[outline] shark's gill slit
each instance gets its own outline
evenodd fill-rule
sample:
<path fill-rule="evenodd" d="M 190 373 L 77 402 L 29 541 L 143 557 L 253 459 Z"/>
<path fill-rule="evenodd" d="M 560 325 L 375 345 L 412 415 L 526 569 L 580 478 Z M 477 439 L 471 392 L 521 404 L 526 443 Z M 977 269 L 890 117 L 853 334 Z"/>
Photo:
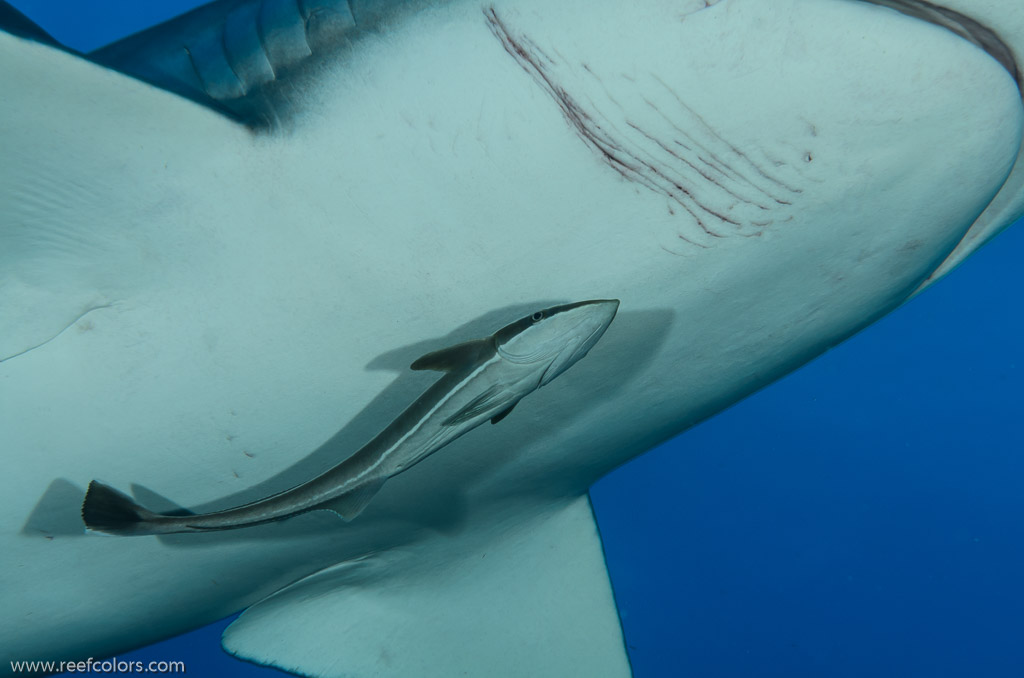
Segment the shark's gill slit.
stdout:
<path fill-rule="evenodd" d="M 972 18 L 951 9 L 933 4 L 924 0 L 863 0 L 869 3 L 890 8 L 911 17 L 931 23 L 946 29 L 984 50 L 1010 73 L 1020 88 L 1024 85 L 1024 78 L 1013 51 L 1003 40 L 996 31 Z"/>

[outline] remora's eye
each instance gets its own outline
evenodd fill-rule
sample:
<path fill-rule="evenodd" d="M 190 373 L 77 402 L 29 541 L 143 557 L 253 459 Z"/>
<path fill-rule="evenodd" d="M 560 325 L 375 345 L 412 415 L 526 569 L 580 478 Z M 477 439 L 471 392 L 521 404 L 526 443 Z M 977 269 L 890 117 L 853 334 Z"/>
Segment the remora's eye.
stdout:
<path fill-rule="evenodd" d="M 533 314 L 532 317 L 533 322 L 537 322 L 543 319 L 544 317 L 544 312 L 542 311 L 538 311 Z"/>

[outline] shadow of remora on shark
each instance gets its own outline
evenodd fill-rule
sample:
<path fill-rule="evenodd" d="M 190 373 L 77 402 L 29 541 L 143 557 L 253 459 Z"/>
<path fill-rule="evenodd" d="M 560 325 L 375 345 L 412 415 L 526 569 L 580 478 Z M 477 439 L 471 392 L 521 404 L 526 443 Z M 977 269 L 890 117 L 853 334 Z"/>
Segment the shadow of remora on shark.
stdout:
<path fill-rule="evenodd" d="M 249 608 L 225 633 L 224 647 L 236 656 L 306 675 L 627 676 L 630 670 L 586 488 L 608 471 L 791 371 L 904 302 L 1018 217 L 1024 204 L 1018 55 L 1024 47 L 1024 7 L 1011 0 L 871 3 L 836 0 L 727 0 L 627 5 L 613 1 L 373 2 L 234 0 L 215 3 L 87 55 L 63 47 L 10 6 L 0 4 L 0 149 L 0 426 L 6 458 L 0 550 L 6 576 L 0 641 L 4 659 L 109 656 Z M 619 315 L 587 359 L 530 396 L 496 426 L 481 426 L 397 477 L 349 524 L 321 511 L 226 533 L 102 539 L 75 522 L 86 482 L 98 476 L 152 510 L 218 511 L 285 490 L 336 465 L 384 428 L 437 378 L 406 370 L 422 354 L 487 334 L 539 307 L 595 297 L 622 300 Z"/>

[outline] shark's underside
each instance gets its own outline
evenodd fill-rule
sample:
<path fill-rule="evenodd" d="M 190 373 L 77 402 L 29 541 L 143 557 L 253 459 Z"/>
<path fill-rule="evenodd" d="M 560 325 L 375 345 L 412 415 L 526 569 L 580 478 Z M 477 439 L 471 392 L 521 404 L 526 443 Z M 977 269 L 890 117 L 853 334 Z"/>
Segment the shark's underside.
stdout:
<path fill-rule="evenodd" d="M 224 647 L 240 656 L 309 675 L 628 675 L 629 670 L 586 489 L 602 474 L 804 363 L 900 304 L 1021 214 L 1024 203 L 1018 56 L 1024 43 L 1024 10 L 1011 0 L 935 4 L 828 0 L 741 0 L 622 3 L 608 1 L 384 2 L 225 0 L 84 58 L 62 49 L 11 9 L 0 10 L 0 149 L 0 423 L 9 470 L 2 480 L 3 659 L 103 656 L 174 634 L 256 603 L 227 631 Z M 500 426 L 484 427 L 391 482 L 359 520 L 348 525 L 322 512 L 228 534 L 109 539 L 83 535 L 77 510 L 90 477 L 133 488 L 136 500 L 161 511 L 167 495 L 201 513 L 232 506 L 290 487 L 347 457 L 423 390 L 424 379 L 404 370 L 418 355 L 480 335 L 540 304 L 597 297 L 622 299 L 618 320 L 588 359 L 522 405 Z"/>

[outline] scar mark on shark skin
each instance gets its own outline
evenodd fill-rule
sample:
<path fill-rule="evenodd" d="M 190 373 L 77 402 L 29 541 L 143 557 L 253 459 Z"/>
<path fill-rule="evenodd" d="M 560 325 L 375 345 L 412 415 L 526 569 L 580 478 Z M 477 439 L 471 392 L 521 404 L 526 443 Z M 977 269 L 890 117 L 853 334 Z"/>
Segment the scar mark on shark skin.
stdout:
<path fill-rule="evenodd" d="M 663 171 L 639 157 L 606 133 L 600 125 L 578 103 L 564 88 L 553 80 L 545 63 L 554 63 L 540 48 L 524 37 L 514 38 L 493 7 L 485 10 L 490 28 L 506 50 L 555 100 L 566 119 L 587 145 L 598 151 L 609 166 L 626 179 L 641 184 L 653 191 L 665 194 L 672 198 L 692 216 L 700 228 L 709 236 L 720 238 L 725 236 L 712 230 L 698 214 L 698 210 L 725 221 L 724 216 L 706 205 L 702 204 L 688 188 L 666 176 Z"/>
<path fill-rule="evenodd" d="M 0 358 L 0 363 L 22 356 L 51 342 L 60 336 L 71 327 L 77 324 L 83 318 L 90 313 L 96 310 L 113 307 L 113 303 L 94 306 L 89 308 L 75 318 L 52 336 L 37 344 L 8 356 Z M 90 322 L 89 327 L 82 331 L 87 331 L 93 329 Z"/>
<path fill-rule="evenodd" d="M 758 238 L 777 218 L 772 211 L 789 207 L 803 190 L 788 183 L 774 171 L 776 167 L 787 167 L 787 173 L 796 169 L 785 163 L 769 167 L 729 141 L 653 72 L 644 77 L 669 94 L 668 98 L 631 97 L 629 106 L 623 104 L 589 63 L 580 62 L 575 69 L 556 48 L 546 52 L 527 35 L 514 32 L 493 7 L 483 10 L 490 30 L 508 54 L 553 99 L 570 128 L 609 167 L 625 179 L 669 199 L 668 213 L 675 217 L 674 205 L 680 206 L 705 235 L 715 239 L 727 237 L 714 223 L 728 228 L 729 234 Z M 571 94 L 562 80 L 566 74 L 587 80 Z M 706 249 L 707 245 L 677 233 L 680 240 Z M 635 74 L 622 73 L 622 80 L 637 85 Z"/>
<path fill-rule="evenodd" d="M 691 133 L 680 127 L 653 102 L 644 96 L 643 102 L 677 132 L 687 140 L 689 144 L 674 138 L 672 144 L 692 154 L 696 148 L 710 156 L 714 162 L 710 161 L 698 154 L 696 159 L 723 178 L 749 185 L 775 202 L 782 205 L 791 205 L 789 201 L 778 198 L 732 168 L 705 145 L 700 143 Z M 769 210 L 769 207 L 737 193 L 721 181 L 711 176 L 704 170 L 632 121 L 628 119 L 626 124 L 677 160 L 687 165 L 707 181 L 732 197 L 763 210 Z M 715 139 L 734 148 L 704 122 L 703 118 L 695 113 L 692 108 L 685 104 L 677 94 L 655 75 L 651 73 L 651 77 L 664 87 L 679 101 L 685 113 L 697 119 Z M 584 64 L 584 68 L 602 88 L 608 100 L 618 108 L 624 115 L 629 115 L 627 111 L 590 67 Z M 624 76 L 628 81 L 635 82 L 635 78 Z M 595 110 L 600 110 L 591 99 L 591 104 Z M 606 121 L 608 116 L 602 116 Z"/>
<path fill-rule="evenodd" d="M 802 193 L 801 189 L 788 185 L 780 179 L 770 174 L 763 168 L 721 135 L 699 114 L 683 101 L 681 97 L 666 83 L 657 76 L 652 74 L 653 79 L 661 85 L 679 104 L 685 111 L 699 122 L 701 126 L 715 138 L 722 143 L 745 164 L 766 180 L 791 193 L 796 194 Z M 723 161 L 719 160 L 733 171 L 739 177 L 756 188 L 760 188 L 745 176 L 733 169 Z M 766 193 L 781 204 L 788 205 L 792 203 Z M 673 122 L 659 110 L 657 111 L 669 124 L 676 126 Z M 676 127 L 679 132 L 686 134 L 686 132 Z"/>
<path fill-rule="evenodd" d="M 658 146 L 667 153 L 692 169 L 709 182 L 716 185 L 729 195 L 739 200 L 750 203 L 759 208 L 765 210 L 770 208 L 757 203 L 752 203 L 736 193 L 683 156 L 676 152 L 665 143 L 644 130 L 632 121 L 627 121 L 628 125 L 650 141 Z M 739 225 L 739 222 L 725 218 L 722 219 L 735 225 Z"/>
<path fill-rule="evenodd" d="M 683 207 L 706 233 L 714 237 L 725 237 L 720 234 L 711 231 L 696 213 L 676 195 L 670 190 L 666 190 L 664 186 L 651 185 L 642 181 L 636 181 L 653 191 L 662 193 L 672 201 Z M 645 159 L 639 157 L 640 149 L 633 149 L 632 154 L 638 158 L 644 166 L 648 168 L 656 175 L 665 176 L 666 170 L 659 170 L 655 167 L 656 159 L 652 157 L 650 153 L 643 153 Z M 588 100 L 596 114 L 604 121 L 608 128 L 622 136 L 620 132 L 609 118 L 603 114 L 593 100 L 588 97 Z M 668 179 L 672 188 L 679 190 L 697 205 L 701 205 L 687 189 L 682 188 L 682 178 Z M 632 122 L 627 119 L 626 124 L 653 141 L 657 141 L 654 137 L 649 135 Z M 621 109 L 622 108 L 605 88 L 606 96 Z M 583 68 L 593 75 L 598 82 L 601 81 L 585 63 Z M 720 214 L 712 212 L 721 219 L 730 223 L 737 223 L 726 218 Z M 678 236 L 683 240 L 695 244 L 695 242 L 682 236 Z M 675 212 L 669 205 L 669 213 L 674 216 Z M 671 155 L 681 159 L 678 155 L 669 151 Z M 597 128 L 601 130 L 601 124 L 597 123 Z M 635 180 L 625 176 L 626 179 Z"/>

